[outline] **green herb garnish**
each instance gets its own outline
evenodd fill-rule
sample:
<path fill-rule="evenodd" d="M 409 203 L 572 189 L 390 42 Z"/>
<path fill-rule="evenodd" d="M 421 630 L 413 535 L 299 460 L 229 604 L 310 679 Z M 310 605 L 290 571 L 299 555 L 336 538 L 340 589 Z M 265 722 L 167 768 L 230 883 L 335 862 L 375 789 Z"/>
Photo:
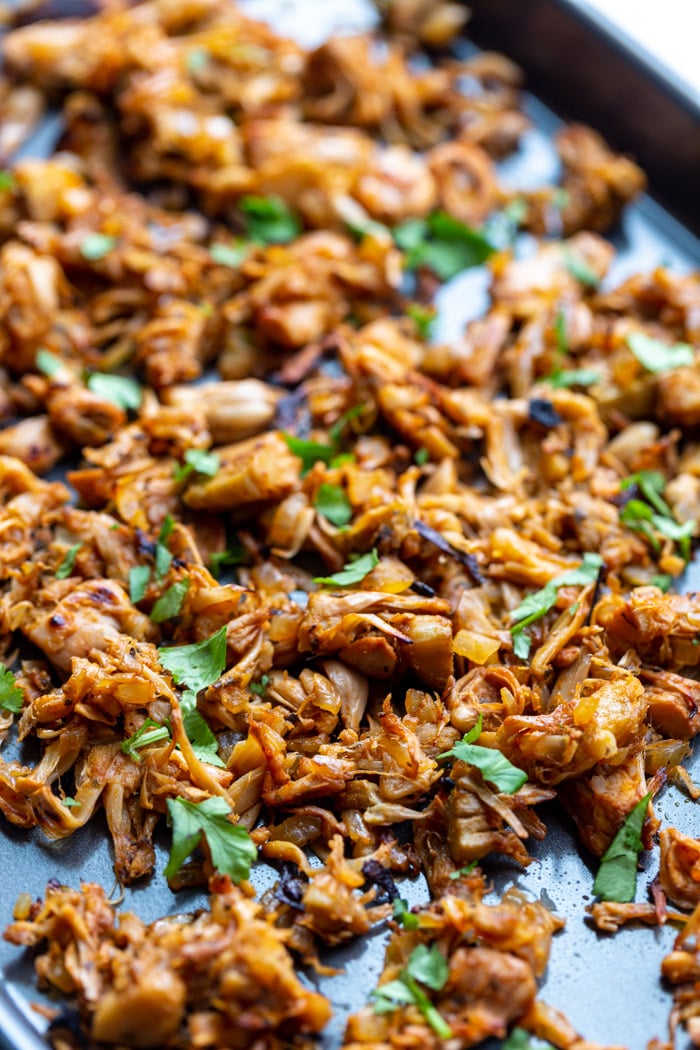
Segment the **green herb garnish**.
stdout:
<path fill-rule="evenodd" d="M 555 1050 L 551 1043 L 541 1040 L 534 1040 L 526 1030 L 519 1027 L 514 1027 L 507 1039 L 503 1042 L 501 1050 Z"/>
<path fill-rule="evenodd" d="M 150 577 L 151 571 L 149 566 L 135 566 L 130 569 L 129 574 L 129 591 L 130 599 L 133 604 L 137 604 L 144 598 Z"/>
<path fill-rule="evenodd" d="M 235 269 L 239 268 L 247 256 L 249 251 L 249 246 L 243 241 L 239 241 L 229 245 L 221 243 L 215 243 L 210 246 L 209 253 L 213 261 L 220 265 Z"/>
<path fill-rule="evenodd" d="M 409 303 L 406 308 L 406 313 L 412 320 L 421 339 L 427 341 L 431 338 L 437 314 L 436 308 L 431 306 L 427 307 L 417 303 Z"/>
<path fill-rule="evenodd" d="M 71 576 L 75 563 L 77 554 L 83 544 L 79 542 L 70 547 L 64 556 L 59 566 L 56 571 L 55 576 L 58 579 L 64 579 Z"/>
<path fill-rule="evenodd" d="M 593 886 L 593 892 L 603 900 L 621 902 L 629 902 L 633 900 L 636 888 L 637 868 L 638 855 L 643 848 L 641 834 L 651 796 L 649 792 L 630 812 L 602 858 L 600 867 Z"/>
<path fill-rule="evenodd" d="M 670 508 L 662 496 L 666 483 L 663 475 L 657 471 L 639 471 L 621 480 L 620 487 L 622 492 L 636 486 L 644 497 L 645 502 L 636 498 L 631 498 L 620 513 L 620 521 L 628 527 L 644 535 L 657 552 L 660 548 L 656 533 L 678 543 L 680 552 L 685 561 L 689 561 L 691 550 L 691 541 L 696 529 L 696 521 L 692 518 L 682 524 L 676 521 Z"/>
<path fill-rule="evenodd" d="M 483 233 L 473 229 L 444 212 L 437 211 L 426 220 L 415 219 L 399 225 L 393 231 L 395 242 L 405 252 L 404 265 L 406 270 L 414 270 L 420 267 L 428 267 L 442 280 L 447 281 L 463 270 L 483 264 L 497 249 Z"/>
<path fill-rule="evenodd" d="M 224 551 L 216 552 L 210 556 L 209 565 L 211 571 L 217 578 L 223 567 L 232 567 L 242 564 L 246 558 L 246 553 L 245 549 L 240 543 L 234 539 Z"/>
<path fill-rule="evenodd" d="M 392 907 L 392 917 L 397 922 L 405 929 L 411 930 L 419 928 L 420 924 L 419 916 L 411 912 L 407 901 L 400 898 L 395 898 Z"/>
<path fill-rule="evenodd" d="M 456 880 L 463 876 L 466 876 L 472 873 L 478 864 L 478 860 L 475 859 L 465 866 L 449 874 L 449 878 L 452 880 Z"/>
<path fill-rule="evenodd" d="M 189 577 L 175 583 L 162 594 L 155 603 L 150 615 L 152 622 L 159 624 L 178 615 L 181 611 L 183 603 L 190 586 Z"/>
<path fill-rule="evenodd" d="M 310 471 L 316 462 L 322 462 L 328 465 L 336 454 L 338 446 L 300 438 L 284 432 L 282 435 L 290 451 L 302 460 L 302 476 Z"/>
<path fill-rule="evenodd" d="M 122 742 L 120 750 L 137 762 L 141 761 L 139 752 L 141 748 L 170 739 L 170 732 L 167 726 L 159 724 L 151 718 L 147 718 L 137 732 Z"/>
<path fill-rule="evenodd" d="M 155 571 L 156 577 L 159 581 L 165 576 L 169 569 L 172 562 L 173 558 L 168 546 L 168 542 L 175 526 L 174 518 L 168 514 L 163 521 L 157 540 L 155 556 Z"/>
<path fill-rule="evenodd" d="M 194 472 L 209 477 L 213 477 L 218 473 L 221 463 L 220 458 L 216 453 L 198 449 L 187 449 L 184 454 L 184 463 L 174 469 L 173 475 L 175 482 L 181 482 Z"/>
<path fill-rule="evenodd" d="M 673 582 L 673 577 L 669 574 L 655 574 L 649 579 L 649 584 L 657 587 L 665 593 L 669 590 Z"/>
<path fill-rule="evenodd" d="M 564 247 L 564 255 L 566 267 L 570 275 L 582 285 L 586 288 L 592 289 L 598 287 L 600 280 L 598 276 L 586 262 L 579 256 L 574 254 L 568 247 Z"/>
<path fill-rule="evenodd" d="M 637 360 L 647 371 L 657 374 L 663 373 L 683 366 L 692 365 L 695 357 L 693 348 L 688 344 L 680 342 L 670 346 L 662 341 L 648 336 L 642 333 L 633 333 L 626 338 L 627 345 Z"/>
<path fill-rule="evenodd" d="M 416 451 L 414 455 L 414 461 L 417 465 L 422 466 L 426 464 L 429 460 L 430 456 L 429 450 L 423 446 Z"/>
<path fill-rule="evenodd" d="M 114 237 L 95 232 L 86 235 L 83 240 L 80 246 L 80 253 L 86 260 L 93 261 L 98 261 L 104 257 L 115 248 L 118 240 Z"/>
<path fill-rule="evenodd" d="M 379 557 L 375 548 L 373 550 L 351 560 L 338 572 L 329 577 L 316 577 L 313 582 L 326 586 L 337 587 L 347 587 L 361 582 L 366 576 L 379 562 Z"/>
<path fill-rule="evenodd" d="M 200 642 L 182 646 L 158 648 L 158 653 L 161 666 L 171 674 L 175 683 L 186 688 L 181 697 L 181 706 L 184 728 L 198 758 L 211 764 L 224 766 L 217 753 L 217 740 L 196 706 L 198 692 L 216 682 L 223 672 L 226 662 L 226 627 L 222 626 L 215 634 Z"/>
<path fill-rule="evenodd" d="M 143 396 L 143 390 L 136 380 L 126 377 L 101 373 L 93 373 L 88 377 L 87 386 L 92 392 L 125 410 L 137 411 L 141 404 Z"/>
<path fill-rule="evenodd" d="M 515 654 L 522 659 L 526 659 L 529 654 L 531 639 L 522 633 L 526 627 L 543 617 L 556 604 L 559 589 L 566 586 L 581 586 L 596 582 L 604 560 L 597 554 L 585 552 L 582 564 L 574 569 L 566 571 L 553 579 L 543 588 L 526 597 L 511 614 L 511 620 L 516 622 L 511 628 Z"/>
<path fill-rule="evenodd" d="M 23 706 L 24 698 L 23 692 L 17 684 L 15 675 L 2 663 L 0 663 L 0 708 L 8 712 L 17 713 L 21 711 Z"/>
<path fill-rule="evenodd" d="M 166 877 L 171 878 L 179 871 L 186 859 L 205 837 L 213 866 L 217 872 L 229 875 L 235 883 L 248 878 L 251 864 L 257 859 L 257 848 L 245 828 L 234 824 L 228 819 L 231 814 L 230 807 L 223 798 L 216 796 L 197 804 L 181 798 L 167 800 L 168 813 L 172 824 L 172 842 L 169 860 L 165 870 Z"/>
<path fill-rule="evenodd" d="M 429 950 L 426 945 L 420 945 L 412 951 L 405 969 L 401 971 L 399 978 L 378 987 L 371 995 L 374 1011 L 380 1014 L 392 1012 L 404 1005 L 415 1005 L 441 1040 L 452 1037 L 452 1031 L 420 986 L 422 984 L 435 991 L 440 991 L 446 983 L 449 973 L 449 967 L 446 959 L 434 944 Z"/>
<path fill-rule="evenodd" d="M 35 365 L 38 370 L 46 376 L 50 378 L 59 372 L 64 368 L 63 362 L 56 356 L 44 348 L 40 348 L 36 354 L 35 361 Z"/>
<path fill-rule="evenodd" d="M 601 374 L 593 369 L 569 369 L 564 370 L 556 370 L 546 379 L 554 388 L 568 388 L 576 386 L 587 387 L 599 382 L 601 378 Z"/>
<path fill-rule="evenodd" d="M 188 72 L 196 74 L 204 69 L 208 64 L 210 60 L 210 53 L 207 49 L 198 47 L 190 50 L 186 57 L 186 65 Z"/>
<path fill-rule="evenodd" d="M 302 225 L 299 219 L 280 198 L 274 197 L 244 196 L 238 204 L 243 215 L 247 234 L 250 240 L 265 244 L 285 244 L 294 240 L 302 231 Z"/>
<path fill-rule="evenodd" d="M 7 170 L 0 170 L 0 190 L 5 191 L 13 191 L 16 187 L 16 183 L 13 173 Z"/>
<path fill-rule="evenodd" d="M 316 510 L 337 527 L 342 527 L 348 524 L 352 518 L 352 507 L 343 489 L 337 485 L 323 483 L 318 490 L 313 504 Z"/>
<path fill-rule="evenodd" d="M 60 799 L 62 805 L 68 808 L 74 808 L 78 807 L 82 804 L 74 798 L 66 796 Z"/>
<path fill-rule="evenodd" d="M 250 682 L 249 687 L 250 691 L 257 695 L 262 696 L 266 695 L 266 690 L 270 680 L 268 675 L 262 675 L 259 682 Z"/>
<path fill-rule="evenodd" d="M 480 714 L 476 725 L 457 743 L 448 751 L 440 755 L 441 759 L 453 758 L 462 761 L 479 769 L 484 779 L 495 786 L 501 793 L 512 794 L 518 791 L 527 781 L 527 774 L 515 766 L 498 750 L 481 746 L 475 743 L 481 734 L 484 717 Z"/>

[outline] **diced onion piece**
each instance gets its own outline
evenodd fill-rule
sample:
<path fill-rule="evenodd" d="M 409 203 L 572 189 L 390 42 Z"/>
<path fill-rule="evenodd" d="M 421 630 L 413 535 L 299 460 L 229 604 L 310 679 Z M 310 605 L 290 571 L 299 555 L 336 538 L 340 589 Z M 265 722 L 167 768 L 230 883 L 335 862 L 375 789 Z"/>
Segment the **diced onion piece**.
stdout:
<path fill-rule="evenodd" d="M 482 665 L 500 649 L 500 643 L 497 639 L 462 629 L 458 632 L 453 641 L 453 646 L 455 653 L 468 659 L 477 664 Z"/>

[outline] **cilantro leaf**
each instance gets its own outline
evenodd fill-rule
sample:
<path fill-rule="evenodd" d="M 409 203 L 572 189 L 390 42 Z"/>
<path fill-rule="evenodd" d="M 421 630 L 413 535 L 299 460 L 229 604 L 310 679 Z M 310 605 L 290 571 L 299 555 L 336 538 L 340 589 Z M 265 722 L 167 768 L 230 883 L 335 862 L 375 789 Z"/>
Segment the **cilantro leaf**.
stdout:
<path fill-rule="evenodd" d="M 142 600 L 145 595 L 149 580 L 151 571 L 149 566 L 133 566 L 129 572 L 129 591 L 130 599 L 133 604 L 137 604 Z"/>
<path fill-rule="evenodd" d="M 379 986 L 371 995 L 374 1011 L 381 1014 L 391 1012 L 401 1006 L 411 1004 L 416 1006 L 436 1033 L 442 1040 L 452 1037 L 452 1031 L 426 994 L 419 985 L 419 982 L 436 991 L 440 991 L 445 985 L 449 972 L 447 960 L 434 944 L 429 950 L 426 945 L 419 945 L 412 951 L 405 969 L 401 971 L 398 979 Z"/>
<path fill-rule="evenodd" d="M 597 371 L 593 369 L 585 369 L 562 370 L 556 370 L 547 378 L 547 382 L 552 386 L 556 388 L 569 388 L 575 386 L 580 386 L 584 387 L 593 385 L 599 382 L 601 378 L 601 374 Z"/>
<path fill-rule="evenodd" d="M 558 591 L 561 587 L 586 585 L 596 581 L 603 563 L 601 555 L 585 552 L 581 565 L 574 569 L 566 571 L 553 579 L 541 589 L 527 596 L 511 614 L 511 620 L 515 622 L 511 629 L 514 642 L 514 653 L 525 660 L 530 652 L 530 639 L 522 634 L 524 628 L 544 616 L 556 604 Z"/>
<path fill-rule="evenodd" d="M 78 807 L 82 804 L 75 799 L 69 796 L 64 796 L 61 800 L 60 798 L 61 804 L 67 808 L 74 808 Z"/>
<path fill-rule="evenodd" d="M 668 505 L 662 498 L 666 483 L 664 476 L 658 471 L 640 471 L 621 479 L 620 484 L 620 489 L 625 491 L 635 486 L 639 489 L 646 500 L 662 515 L 671 516 L 671 511 Z"/>
<path fill-rule="evenodd" d="M 55 573 L 56 579 L 64 579 L 70 577 L 73 571 L 77 554 L 83 544 L 79 542 L 73 545 L 68 549 Z"/>
<path fill-rule="evenodd" d="M 482 264 L 497 250 L 482 232 L 475 230 L 444 212 L 438 211 L 431 215 L 427 221 L 419 225 L 420 220 L 415 220 L 411 225 L 405 223 L 394 231 L 394 240 L 405 251 L 404 266 L 408 271 L 423 267 L 429 268 L 443 281 L 449 280 L 463 270 Z"/>
<path fill-rule="evenodd" d="M 419 917 L 410 911 L 407 901 L 401 898 L 395 898 L 393 904 L 392 917 L 406 929 L 410 930 L 419 928 L 420 924 Z"/>
<path fill-rule="evenodd" d="M 633 900 L 636 887 L 638 853 L 643 849 L 641 834 L 651 796 L 649 792 L 630 812 L 603 856 L 593 887 L 593 892 L 603 900 L 625 902 Z"/>
<path fill-rule="evenodd" d="M 437 315 L 436 307 L 426 307 L 418 303 L 409 303 L 406 308 L 406 313 L 412 320 L 421 339 L 427 341 L 431 338 L 434 325 Z"/>
<path fill-rule="evenodd" d="M 181 707 L 183 718 L 183 726 L 197 758 L 212 765 L 223 768 L 225 764 L 218 755 L 218 740 L 196 706 L 196 693 L 190 690 L 183 692 L 181 700 Z"/>
<path fill-rule="evenodd" d="M 642 333 L 633 333 L 627 337 L 627 345 L 640 364 L 649 372 L 657 374 L 666 372 L 682 366 L 692 365 L 695 357 L 693 348 L 688 344 L 680 342 L 670 346 L 662 341 L 648 336 Z"/>
<path fill-rule="evenodd" d="M 209 562 L 209 566 L 212 573 L 218 577 L 221 571 L 225 567 L 236 566 L 242 564 L 246 558 L 246 551 L 240 542 L 233 540 L 225 550 L 213 553 L 210 557 Z"/>
<path fill-rule="evenodd" d="M 221 243 L 215 243 L 210 246 L 209 251 L 210 256 L 215 263 L 231 268 L 238 269 L 246 258 L 250 249 L 245 241 L 240 240 L 229 245 Z"/>
<path fill-rule="evenodd" d="M 463 867 L 449 874 L 449 878 L 452 880 L 456 880 L 463 876 L 466 876 L 472 873 L 478 864 L 478 860 L 476 859 Z"/>
<path fill-rule="evenodd" d="M 220 458 L 215 452 L 208 452 L 202 449 L 187 449 L 184 454 L 184 463 L 174 468 L 173 477 L 176 482 L 181 482 L 194 472 L 213 478 L 218 473 L 221 463 Z"/>
<path fill-rule="evenodd" d="M 93 232 L 86 235 L 83 239 L 80 246 L 80 253 L 86 260 L 93 261 L 100 260 L 116 247 L 117 243 L 117 239 L 112 236 L 102 234 L 97 232 Z"/>
<path fill-rule="evenodd" d="M 155 572 L 157 580 L 161 580 L 165 576 L 169 569 L 172 562 L 173 558 L 168 546 L 168 542 L 174 529 L 175 523 L 171 515 L 167 514 L 160 529 L 156 546 L 155 559 Z"/>
<path fill-rule="evenodd" d="M 673 582 L 673 577 L 669 574 L 655 574 L 649 579 L 649 584 L 657 587 L 665 593 L 669 590 Z"/>
<path fill-rule="evenodd" d="M 170 732 L 167 726 L 158 723 L 147 717 L 141 727 L 121 744 L 121 750 L 136 762 L 140 761 L 139 749 L 166 740 L 170 738 Z"/>
<path fill-rule="evenodd" d="M 13 173 L 5 169 L 0 170 L 0 190 L 5 191 L 13 191 L 16 187 L 16 182 Z"/>
<path fill-rule="evenodd" d="M 55 355 L 44 348 L 40 348 L 37 352 L 35 358 L 35 366 L 40 372 L 49 378 L 61 371 L 63 368 L 63 362 Z"/>
<path fill-rule="evenodd" d="M 167 620 L 179 615 L 186 595 L 190 586 L 190 578 L 184 578 L 174 584 L 160 596 L 154 605 L 150 615 L 152 621 L 157 624 L 163 623 Z"/>
<path fill-rule="evenodd" d="M 481 746 L 474 743 L 480 736 L 484 717 L 480 714 L 477 724 L 458 742 L 448 751 L 440 755 L 441 759 L 452 758 L 462 761 L 479 769 L 484 779 L 493 784 L 501 793 L 512 794 L 519 790 L 527 781 L 527 774 L 515 766 L 498 750 Z"/>
<path fill-rule="evenodd" d="M 573 253 L 567 245 L 564 249 L 564 256 L 566 267 L 570 275 L 582 285 L 587 288 L 594 289 L 599 285 L 600 281 L 599 277 L 592 269 L 585 260 L 578 255 Z"/>
<path fill-rule="evenodd" d="M 329 577 L 316 577 L 313 582 L 326 586 L 339 587 L 347 587 L 361 582 L 365 577 L 379 562 L 379 557 L 375 548 L 373 550 L 346 563 L 342 570 Z"/>
<path fill-rule="evenodd" d="M 314 502 L 315 509 L 337 527 L 342 527 L 348 524 L 352 518 L 352 507 L 346 494 L 340 486 L 324 483 L 318 489 Z"/>
<path fill-rule="evenodd" d="M 331 445 L 311 440 L 303 439 L 284 432 L 282 436 L 290 451 L 302 460 L 302 475 L 308 473 L 317 461 L 329 464 L 338 451 L 335 444 Z"/>
<path fill-rule="evenodd" d="M 415 452 L 414 457 L 414 461 L 417 465 L 422 466 L 426 464 L 430 460 L 430 455 L 429 451 L 426 447 L 422 446 Z"/>
<path fill-rule="evenodd" d="M 419 945 L 412 952 L 407 965 L 407 971 L 410 976 L 433 990 L 438 991 L 444 987 L 449 974 L 449 967 L 446 959 L 434 944 L 430 949 L 425 945 Z"/>
<path fill-rule="evenodd" d="M 205 837 L 213 866 L 217 872 L 229 875 L 235 883 L 248 878 L 251 864 L 257 859 L 257 848 L 245 829 L 229 820 L 231 810 L 225 800 L 217 796 L 200 803 L 193 803 L 181 798 L 168 799 L 167 803 L 169 816 L 172 823 L 172 842 L 169 860 L 165 870 L 166 877 L 171 878 L 179 871 L 185 860 Z"/>
<path fill-rule="evenodd" d="M 186 60 L 186 67 L 188 72 L 196 74 L 204 69 L 208 65 L 211 56 L 209 51 L 205 48 L 197 47 L 192 49 L 187 53 Z"/>
<path fill-rule="evenodd" d="M 8 712 L 17 713 L 22 710 L 24 699 L 23 691 L 17 686 L 15 675 L 2 663 L 0 663 L 0 708 Z"/>
<path fill-rule="evenodd" d="M 359 403 L 352 406 L 340 415 L 340 416 L 330 428 L 329 433 L 331 440 L 337 448 L 346 426 L 354 419 L 361 415 L 365 408 L 364 403 Z"/>
<path fill-rule="evenodd" d="M 266 693 L 266 689 L 270 680 L 268 675 L 262 675 L 259 682 L 253 682 L 249 683 L 249 687 L 250 691 L 257 695 L 264 696 Z"/>
<path fill-rule="evenodd" d="M 169 671 L 177 685 L 184 686 L 195 694 L 216 682 L 223 672 L 226 664 L 226 626 L 224 625 L 214 634 L 200 642 L 182 646 L 161 647 L 157 650 L 161 665 L 165 670 Z"/>
<path fill-rule="evenodd" d="M 247 234 L 250 239 L 265 244 L 285 244 L 294 240 L 302 231 L 302 225 L 299 219 L 279 197 L 244 196 L 238 204 L 243 215 Z"/>
<path fill-rule="evenodd" d="M 136 380 L 118 375 L 107 374 L 98 372 L 90 375 L 87 381 L 87 386 L 91 391 L 123 409 L 137 411 L 141 405 L 143 394 L 142 388 Z"/>

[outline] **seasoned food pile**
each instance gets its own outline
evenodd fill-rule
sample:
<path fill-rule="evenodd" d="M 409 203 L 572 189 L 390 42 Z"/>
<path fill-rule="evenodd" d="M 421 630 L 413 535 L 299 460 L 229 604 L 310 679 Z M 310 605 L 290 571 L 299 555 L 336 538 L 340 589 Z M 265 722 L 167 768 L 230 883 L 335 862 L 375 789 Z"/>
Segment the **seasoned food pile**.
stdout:
<path fill-rule="evenodd" d="M 537 993 L 560 917 L 510 889 L 500 901 L 489 894 L 489 864 L 499 856 L 526 867 L 547 831 L 539 805 L 556 800 L 573 819 L 583 852 L 600 859 L 591 921 L 608 932 L 629 921 L 682 924 L 663 973 L 678 986 L 673 1017 L 700 1046 L 695 930 L 700 902 L 700 841 L 658 823 L 652 799 L 668 781 L 698 794 L 682 763 L 700 726 L 700 600 L 672 589 L 691 556 L 700 518 L 700 279 L 661 268 L 602 288 L 614 251 L 602 236 L 645 183 L 640 170 L 584 126 L 560 131 L 561 182 L 524 193 L 506 185 L 497 167 L 527 132 L 516 67 L 497 54 L 455 59 L 447 46 L 464 12 L 460 5 L 394 2 L 384 36 L 340 37 L 308 52 L 221 0 L 153 0 L 130 7 L 111 4 L 83 21 L 32 21 L 6 34 L 0 104 L 0 153 L 9 157 L 49 110 L 61 112 L 60 142 L 49 160 L 22 159 L 0 175 L 0 561 L 1 810 L 6 823 L 62 840 L 104 811 L 118 882 L 146 881 L 157 865 L 153 839 L 169 842 L 169 887 L 208 887 L 209 908 L 149 924 L 115 909 L 100 886 L 49 884 L 43 902 L 20 895 L 6 939 L 35 947 L 39 984 L 75 1000 L 79 1013 L 51 1015 L 54 1046 L 297 1048 L 313 1046 L 333 1007 L 302 975 L 334 965 L 330 948 L 391 924 L 384 972 L 370 1002 L 347 1022 L 345 1048 L 473 1047 L 494 1034 L 525 1050 L 531 1033 L 564 1050 L 593 1050 Z M 441 284 L 476 266 L 489 275 L 489 308 L 456 341 L 440 340 L 433 299 Z M 660 874 L 648 903 L 635 891 L 638 856 L 660 836 Z M 249 869 L 262 860 L 278 869 L 276 884 L 256 900 Z M 424 874 L 431 900 L 409 910 L 400 881 Z"/>

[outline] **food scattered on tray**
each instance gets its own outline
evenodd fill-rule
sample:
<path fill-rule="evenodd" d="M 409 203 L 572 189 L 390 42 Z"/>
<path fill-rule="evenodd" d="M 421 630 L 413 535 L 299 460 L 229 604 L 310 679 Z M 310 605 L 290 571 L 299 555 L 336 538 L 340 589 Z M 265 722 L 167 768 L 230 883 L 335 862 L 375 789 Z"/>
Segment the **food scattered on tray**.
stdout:
<path fill-rule="evenodd" d="M 37 981 L 75 1004 L 50 1013 L 53 1046 L 310 1048 L 334 1008 L 302 975 L 329 972 L 333 947 L 390 924 L 384 971 L 369 1003 L 347 1021 L 344 1050 L 475 1046 L 492 1035 L 521 1050 L 537 1038 L 563 1050 L 594 1050 L 537 992 L 553 939 L 566 920 L 511 887 L 498 901 L 490 892 L 489 857 L 530 865 L 529 842 L 547 836 L 538 805 L 557 799 L 576 825 L 582 850 L 600 859 L 590 920 L 603 932 L 634 922 L 681 927 L 662 972 L 676 987 L 669 1040 L 681 1022 L 700 1046 L 697 933 L 700 916 L 700 842 L 658 822 L 652 800 L 669 781 L 699 796 L 683 764 L 700 725 L 700 598 L 673 591 L 691 556 L 700 518 L 700 279 L 662 269 L 603 286 L 614 252 L 602 235 L 644 186 L 644 174 L 585 126 L 567 126 L 555 138 L 563 169 L 559 183 L 523 193 L 505 185 L 497 166 L 527 131 L 517 67 L 496 53 L 457 59 L 447 46 L 467 13 L 461 5 L 396 1 L 386 7 L 385 35 L 338 37 L 309 52 L 221 0 L 149 0 L 51 21 L 47 5 L 21 6 L 3 42 L 0 151 L 7 159 L 53 107 L 64 123 L 55 154 L 11 165 L 0 176 L 0 412 L 2 739 L 22 745 L 0 760 L 0 809 L 10 824 L 65 839 L 104 810 L 119 884 L 146 881 L 155 869 L 155 828 L 170 827 L 169 887 L 208 887 L 210 907 L 147 924 L 113 905 L 102 886 L 49 884 L 40 902 L 20 893 L 6 939 L 36 949 Z M 439 285 L 475 266 L 490 273 L 490 306 L 450 345 L 431 338 Z M 636 894 L 638 857 L 660 840 L 659 872 L 647 903 Z M 402 879 L 425 875 L 431 900 L 411 909 L 401 893 Z M 279 878 L 258 900 L 249 881 L 251 866 L 266 861 Z"/>

